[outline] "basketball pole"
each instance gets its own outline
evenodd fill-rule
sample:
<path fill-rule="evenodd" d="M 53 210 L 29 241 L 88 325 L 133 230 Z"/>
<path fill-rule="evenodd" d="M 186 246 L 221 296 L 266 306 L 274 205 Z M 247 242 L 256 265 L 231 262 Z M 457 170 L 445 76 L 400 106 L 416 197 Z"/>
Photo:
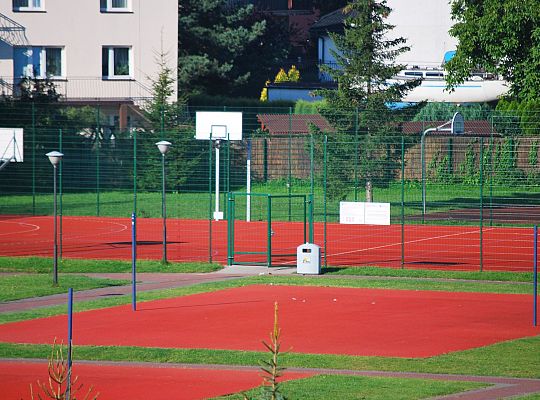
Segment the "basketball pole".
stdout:
<path fill-rule="evenodd" d="M 220 203 L 219 199 L 220 189 L 219 184 L 220 186 L 220 141 L 218 138 L 215 142 L 215 207 L 214 218 L 216 221 L 220 219 L 219 216 L 219 211 Z"/>
<path fill-rule="evenodd" d="M 250 194 L 251 190 L 251 143 L 252 145 L 251 139 L 248 139 L 247 144 L 247 158 L 246 175 L 247 173 L 246 180 L 247 197 L 246 206 L 246 221 L 249 222 L 251 221 L 250 215 L 251 213 L 251 198 Z"/>

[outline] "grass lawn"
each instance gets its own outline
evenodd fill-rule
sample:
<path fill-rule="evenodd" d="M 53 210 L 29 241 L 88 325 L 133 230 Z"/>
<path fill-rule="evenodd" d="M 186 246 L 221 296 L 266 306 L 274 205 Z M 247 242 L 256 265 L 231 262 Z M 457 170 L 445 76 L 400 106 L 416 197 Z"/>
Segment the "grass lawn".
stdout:
<path fill-rule="evenodd" d="M 110 260 L 68 259 L 63 259 L 59 261 L 59 270 L 63 273 L 130 273 L 132 269 L 132 261 Z M 222 269 L 221 265 L 201 262 L 183 263 L 172 263 L 164 264 L 160 261 L 154 260 L 137 260 L 137 272 L 144 273 L 203 273 L 215 271 Z M 51 273 L 53 263 L 51 258 L 37 257 L 0 257 L 0 272 L 22 272 Z"/>
<path fill-rule="evenodd" d="M 280 384 L 280 391 L 286 398 L 298 400 L 326 400 L 330 398 L 344 400 L 356 400 L 360 399 L 381 400 L 391 399 L 398 400 L 422 399 L 446 395 L 485 387 L 487 385 L 470 382 L 457 382 L 414 379 L 367 377 L 335 375 L 319 375 L 312 377 L 290 381 Z M 249 398 L 265 398 L 259 396 L 262 392 L 260 387 L 245 393 Z M 245 398 L 240 394 L 214 398 L 222 400 L 242 400 Z"/>
<path fill-rule="evenodd" d="M 105 217 L 120 217 L 129 218 L 133 210 L 133 190 L 130 188 L 125 190 L 103 191 L 97 196 L 96 192 L 78 193 L 66 193 L 62 194 L 61 213 L 66 216 L 94 216 L 99 215 Z M 480 208 L 479 189 L 466 184 L 437 184 L 428 182 L 426 189 L 427 203 L 427 212 L 445 211 L 451 209 Z M 170 218 L 210 219 L 208 204 L 214 202 L 207 191 L 200 192 L 176 192 L 167 194 L 167 213 Z M 484 207 L 503 205 L 540 205 L 540 186 L 524 186 L 518 187 L 495 186 L 491 189 L 484 187 Z M 52 215 L 52 194 L 36 194 L 35 199 L 30 195 L 1 195 L 0 215 L 26 214 Z M 395 182 L 386 187 L 374 187 L 373 192 L 373 201 L 393 203 L 392 215 L 397 224 L 401 214 L 401 182 Z M 161 218 L 161 192 L 141 192 L 137 192 L 137 213 L 138 217 Z M 419 183 L 405 182 L 405 200 L 404 217 L 421 214 L 422 204 L 422 189 Z M 255 193 L 288 194 L 287 181 L 283 179 L 265 183 L 253 183 L 251 191 Z M 322 221 L 324 200 L 322 187 L 318 185 L 314 189 L 315 220 Z M 290 190 L 290 194 L 307 194 L 311 192 L 309 181 L 294 179 Z M 329 216 L 327 221 L 336 221 L 340 200 L 327 199 L 326 206 Z M 365 201 L 365 188 L 359 188 L 356 198 L 353 189 L 344 200 L 353 201 Z M 266 202 L 252 197 L 252 214 L 256 215 L 260 203 L 265 217 Z M 239 219 L 245 208 L 245 197 L 238 197 L 236 207 Z M 276 215 L 285 215 L 277 209 L 281 206 L 286 210 L 288 201 L 279 201 L 274 205 Z M 235 192 L 245 192 L 245 188 L 234 188 Z M 222 199 L 223 204 L 227 204 L 227 198 L 224 192 Z M 485 223 L 489 223 L 489 214 L 486 210 Z M 444 224 L 460 222 L 437 221 Z"/>
<path fill-rule="evenodd" d="M 8 275 L 0 277 L 0 302 L 10 301 L 33 297 L 38 297 L 63 293 L 67 293 L 68 289 L 72 287 L 75 291 L 114 286 L 126 285 L 131 282 L 123 280 L 99 279 L 76 275 L 67 275 L 63 274 L 59 275 L 57 287 L 52 284 L 52 274 L 16 274 L 14 275 Z"/>
<path fill-rule="evenodd" d="M 459 280 L 494 281 L 507 282 L 516 282 L 533 283 L 533 272 L 516 272 L 494 271 L 443 271 L 415 269 L 401 269 L 374 267 L 329 267 L 324 269 L 324 273 L 330 275 L 343 275 L 391 277 L 440 279 Z"/>

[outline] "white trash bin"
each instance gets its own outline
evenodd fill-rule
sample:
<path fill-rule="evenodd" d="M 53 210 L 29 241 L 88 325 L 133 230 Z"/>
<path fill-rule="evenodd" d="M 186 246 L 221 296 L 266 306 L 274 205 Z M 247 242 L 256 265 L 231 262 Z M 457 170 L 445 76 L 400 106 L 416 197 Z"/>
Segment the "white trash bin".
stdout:
<path fill-rule="evenodd" d="M 306 243 L 297 247 L 297 274 L 320 274 L 320 248 L 318 245 L 311 243 Z"/>

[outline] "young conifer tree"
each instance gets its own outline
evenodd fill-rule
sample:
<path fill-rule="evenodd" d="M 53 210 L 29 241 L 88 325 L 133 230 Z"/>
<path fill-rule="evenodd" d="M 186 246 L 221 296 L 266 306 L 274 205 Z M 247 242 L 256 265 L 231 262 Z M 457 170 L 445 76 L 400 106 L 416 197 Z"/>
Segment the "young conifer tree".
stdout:
<path fill-rule="evenodd" d="M 330 75 L 337 82 L 337 89 L 327 89 L 319 92 L 326 100 L 326 107 L 320 111 L 337 130 L 329 138 L 329 182 L 333 182 L 329 188 L 329 195 L 336 197 L 345 197 L 353 177 L 357 180 L 365 182 L 366 187 L 387 182 L 397 168 L 399 145 L 391 143 L 390 137 L 395 131 L 395 124 L 391 124 L 397 117 L 397 113 L 387 106 L 391 103 L 400 101 L 406 93 L 420 83 L 419 81 L 398 81 L 393 79 L 405 66 L 395 63 L 396 58 L 409 50 L 403 37 L 392 37 L 391 31 L 395 27 L 385 21 L 391 12 L 386 0 L 354 0 L 342 9 L 344 16 L 343 33 L 329 33 L 337 50 L 332 52 L 338 67 L 322 66 L 322 70 Z M 332 162 L 331 157 L 340 157 Z"/>

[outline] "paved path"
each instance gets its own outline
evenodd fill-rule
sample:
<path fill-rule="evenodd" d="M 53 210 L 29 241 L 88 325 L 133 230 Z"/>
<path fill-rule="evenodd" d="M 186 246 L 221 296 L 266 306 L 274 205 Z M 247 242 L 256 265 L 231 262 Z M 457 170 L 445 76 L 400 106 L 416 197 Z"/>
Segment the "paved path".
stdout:
<path fill-rule="evenodd" d="M 188 274 L 176 273 L 137 273 L 137 292 L 183 287 L 201 283 L 222 281 L 257 275 L 271 274 L 276 275 L 291 274 L 296 272 L 296 268 L 276 268 L 241 266 L 234 266 L 210 273 L 192 273 Z M 56 305 L 67 304 L 67 294 L 62 294 L 52 295 L 0 303 L 0 313 L 7 312 L 15 312 Z M 127 295 L 131 294 L 131 285 L 115 286 L 74 292 L 74 301 L 87 301 L 107 297 Z M 131 280 L 131 273 L 80 273 L 84 275 L 92 277 L 125 280 Z"/>

